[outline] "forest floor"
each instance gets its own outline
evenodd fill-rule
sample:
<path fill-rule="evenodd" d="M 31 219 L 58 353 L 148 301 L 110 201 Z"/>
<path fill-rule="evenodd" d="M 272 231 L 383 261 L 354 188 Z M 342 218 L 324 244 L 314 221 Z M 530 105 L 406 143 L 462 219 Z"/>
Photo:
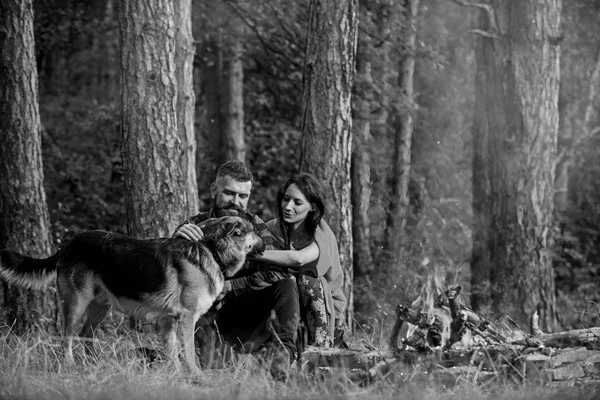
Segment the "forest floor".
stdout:
<path fill-rule="evenodd" d="M 104 329 L 94 343 L 99 354 L 94 357 L 84 355 L 82 342 L 77 341 L 74 349 L 77 365 L 66 368 L 62 362 L 62 345 L 59 337 L 43 333 L 24 336 L 14 335 L 7 326 L 0 330 L 0 399 L 253 399 L 433 399 L 594 399 L 600 397 L 600 388 L 578 387 L 559 387 L 527 380 L 497 379 L 483 383 L 458 374 L 450 379 L 418 374 L 410 367 L 368 384 L 356 382 L 348 372 L 335 370 L 324 373 L 308 373 L 297 368 L 293 369 L 288 383 L 275 382 L 251 355 L 236 360 L 220 368 L 204 369 L 201 376 L 192 378 L 177 370 L 169 363 L 149 365 L 135 353 L 135 347 L 148 345 L 148 338 L 140 333 L 125 332 L 126 328 Z"/>

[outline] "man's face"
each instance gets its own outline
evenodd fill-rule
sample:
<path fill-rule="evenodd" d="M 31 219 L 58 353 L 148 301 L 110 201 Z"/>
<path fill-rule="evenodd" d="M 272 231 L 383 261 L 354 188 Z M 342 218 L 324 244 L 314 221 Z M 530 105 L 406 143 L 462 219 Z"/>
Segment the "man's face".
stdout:
<path fill-rule="evenodd" d="M 252 187 L 252 183 L 250 181 L 242 182 L 235 180 L 227 175 L 218 179 L 211 186 L 211 197 L 213 198 L 214 206 L 218 209 L 225 209 L 232 205 L 235 205 L 245 210 L 247 209 L 248 202 Z"/>

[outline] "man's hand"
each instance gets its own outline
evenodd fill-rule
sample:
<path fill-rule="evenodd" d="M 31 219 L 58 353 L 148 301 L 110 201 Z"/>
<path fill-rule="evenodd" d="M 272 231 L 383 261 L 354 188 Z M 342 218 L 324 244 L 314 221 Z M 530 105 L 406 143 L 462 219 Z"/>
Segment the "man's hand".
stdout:
<path fill-rule="evenodd" d="M 230 280 L 225 280 L 223 289 L 222 291 L 217 298 L 217 300 L 221 300 L 226 294 L 232 290 L 232 285 Z"/>
<path fill-rule="evenodd" d="M 204 235 L 200 227 L 196 225 L 192 224 L 184 224 L 179 230 L 173 234 L 173 238 L 183 238 L 192 241 L 200 241 Z"/>
<path fill-rule="evenodd" d="M 225 280 L 223 289 L 222 290 L 213 303 L 209 311 L 216 312 L 221 309 L 222 305 L 222 300 L 227 294 L 229 292 L 232 290 L 232 286 L 230 281 L 229 280 Z"/>

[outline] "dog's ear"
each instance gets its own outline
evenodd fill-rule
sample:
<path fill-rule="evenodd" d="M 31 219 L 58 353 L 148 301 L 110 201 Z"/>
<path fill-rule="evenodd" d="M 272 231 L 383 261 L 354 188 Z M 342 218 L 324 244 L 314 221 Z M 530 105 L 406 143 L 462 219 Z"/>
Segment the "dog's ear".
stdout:
<path fill-rule="evenodd" d="M 221 217 L 219 218 L 211 218 L 204 221 L 197 225 L 202 229 L 202 230 L 205 235 L 209 235 L 214 233 L 218 231 L 221 227 L 221 226 L 228 217 Z"/>
<path fill-rule="evenodd" d="M 242 234 L 243 226 L 242 220 L 238 217 L 239 218 L 228 218 L 226 222 L 225 220 L 224 226 L 224 230 L 226 234 L 226 236 L 239 236 Z"/>

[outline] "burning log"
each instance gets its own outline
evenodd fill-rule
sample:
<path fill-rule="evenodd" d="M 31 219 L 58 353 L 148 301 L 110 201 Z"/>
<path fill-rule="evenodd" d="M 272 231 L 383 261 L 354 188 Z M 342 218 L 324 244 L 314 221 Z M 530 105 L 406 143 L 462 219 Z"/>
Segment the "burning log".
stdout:
<path fill-rule="evenodd" d="M 507 317 L 502 318 L 492 322 L 484 318 L 461 304 L 458 297 L 462 289 L 461 285 L 451 288 L 438 298 L 431 316 L 413 309 L 407 305 L 399 304 L 396 310 L 397 319 L 391 335 L 390 342 L 391 348 L 397 354 L 409 346 L 420 351 L 424 351 L 441 346 L 443 350 L 450 348 L 454 345 L 461 347 L 469 347 L 475 345 L 495 345 L 523 341 L 526 337 L 525 333 L 521 331 L 516 323 Z M 410 336 L 402 341 L 402 347 L 397 346 L 399 334 L 405 322 L 412 324 L 417 328 Z"/>

